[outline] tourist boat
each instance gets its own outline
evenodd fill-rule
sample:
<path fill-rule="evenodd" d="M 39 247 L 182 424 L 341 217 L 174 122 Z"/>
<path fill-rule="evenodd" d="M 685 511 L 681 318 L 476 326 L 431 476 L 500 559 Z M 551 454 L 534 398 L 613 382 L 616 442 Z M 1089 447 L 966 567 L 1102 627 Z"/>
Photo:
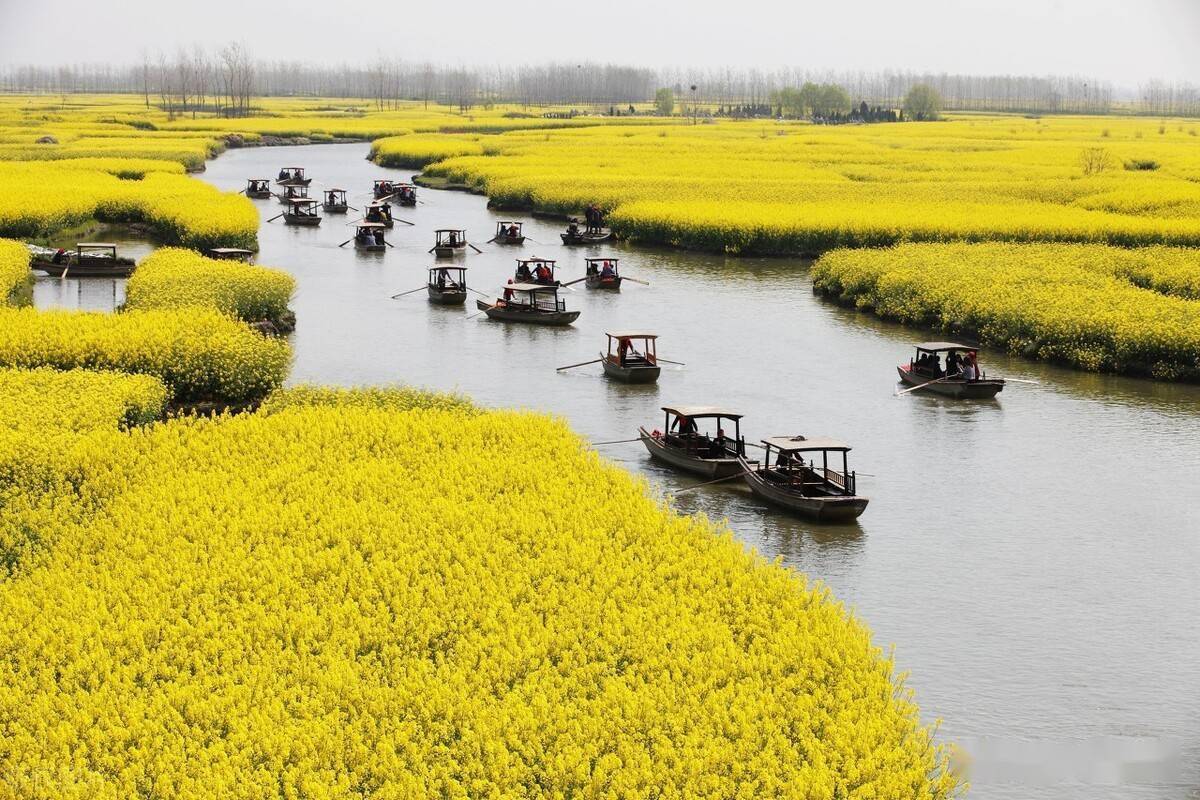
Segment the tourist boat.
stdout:
<path fill-rule="evenodd" d="M 387 228 L 382 223 L 361 221 L 356 224 L 356 231 L 353 241 L 356 249 L 366 251 L 383 251 L 387 249 L 388 244 L 384 238 L 384 232 Z"/>
<path fill-rule="evenodd" d="M 394 225 L 394 219 L 391 212 L 391 207 L 389 203 L 385 201 L 376 201 L 366 205 L 364 212 L 364 221 L 381 224 L 390 230 Z"/>
<path fill-rule="evenodd" d="M 608 332 L 608 353 L 601 353 L 602 364 L 606 375 L 621 382 L 643 384 L 656 382 L 661 372 L 656 355 L 656 334 L 640 332 Z M 637 345 L 638 341 L 641 345 L 640 351 Z"/>
<path fill-rule="evenodd" d="M 410 207 L 415 207 L 417 203 L 416 187 L 410 183 L 398 183 L 393 185 L 394 189 L 393 199 L 399 206 Z"/>
<path fill-rule="evenodd" d="M 524 243 L 525 239 L 522 229 L 523 223 L 515 221 L 498 221 L 495 234 L 492 241 L 498 244 L 507 245 L 520 245 Z"/>
<path fill-rule="evenodd" d="M 327 213 L 346 213 L 349 208 L 345 189 L 335 188 L 324 190 L 323 194 L 324 198 L 322 205 L 322 209 Z"/>
<path fill-rule="evenodd" d="M 613 258 L 586 258 L 585 286 L 589 289 L 619 291 L 623 280 L 619 273 L 619 259 Z"/>
<path fill-rule="evenodd" d="M 745 443 L 740 431 L 741 414 L 727 409 L 709 406 L 670 406 L 661 408 L 665 413 L 664 429 L 651 432 L 639 426 L 639 437 L 653 460 L 710 479 L 724 478 L 739 475 L 743 469 L 737 459 L 745 457 Z M 733 424 L 734 434 L 732 438 L 725 435 L 724 425 L 726 421 Z M 700 423 L 711 421 L 712 433 L 702 431 Z"/>
<path fill-rule="evenodd" d="M 465 229 L 440 229 L 435 232 L 435 244 L 431 251 L 438 257 L 450 257 L 465 252 L 468 245 Z"/>
<path fill-rule="evenodd" d="M 441 266 L 429 268 L 429 276 L 427 286 L 427 292 L 430 302 L 441 305 L 459 305 L 464 304 L 467 297 L 466 268 L 455 266 Z"/>
<path fill-rule="evenodd" d="M 284 191 L 275 195 L 281 204 L 287 205 L 293 200 L 299 200 L 308 199 L 309 195 L 308 185 L 289 185 L 284 187 Z"/>
<path fill-rule="evenodd" d="M 372 191 L 374 199 L 390 198 L 394 192 L 394 182 L 387 179 L 378 179 L 373 181 L 373 187 Z"/>
<path fill-rule="evenodd" d="M 318 203 L 315 199 L 307 198 L 292 199 L 283 215 L 285 224 L 299 226 L 319 226 L 322 219 L 318 213 Z"/>
<path fill-rule="evenodd" d="M 938 356 L 944 353 L 948 359 L 954 354 L 976 353 L 977 348 L 950 342 L 928 342 L 916 345 L 916 355 L 909 363 L 897 366 L 901 383 L 914 388 L 957 399 L 992 399 L 1005 387 L 1005 380 L 996 378 L 992 379 L 984 377 L 969 381 L 960 377 L 946 376 Z M 924 358 L 929 365 L 918 365 Z"/>
<path fill-rule="evenodd" d="M 247 186 L 243 191 L 246 196 L 253 199 L 266 199 L 272 197 L 272 191 L 270 187 L 270 181 L 267 179 L 256 178 L 247 180 Z"/>
<path fill-rule="evenodd" d="M 516 259 L 517 266 L 514 275 L 514 280 L 519 283 L 531 283 L 541 285 L 560 285 L 555 276 L 556 260 L 534 257 L 529 259 Z"/>
<path fill-rule="evenodd" d="M 136 265 L 132 258 L 118 256 L 116 244 L 94 243 L 78 243 L 73 251 L 61 251 L 40 250 L 31 257 L 30 268 L 55 277 L 70 277 L 74 278 L 101 277 L 107 278 L 128 277 L 133 271 Z"/>
<path fill-rule="evenodd" d="M 246 262 L 250 262 L 254 254 L 250 249 L 219 247 L 206 250 L 205 254 L 210 258 L 218 260 L 232 260 Z"/>
<path fill-rule="evenodd" d="M 848 470 L 847 455 L 851 446 L 830 438 L 777 437 L 761 440 L 766 452 L 761 463 L 750 462 L 742 456 L 737 461 L 752 492 L 761 499 L 805 517 L 824 522 L 841 522 L 852 521 L 861 515 L 868 504 L 868 498 L 856 495 L 856 474 Z M 842 453 L 842 468 L 840 472 L 829 467 L 829 453 Z M 821 464 L 817 464 L 815 453 L 821 453 Z M 803 459 L 806 453 L 813 454 L 807 462 Z"/>
<path fill-rule="evenodd" d="M 275 182 L 281 186 L 303 186 L 307 187 L 311 182 L 312 178 L 306 178 L 304 168 L 300 167 L 286 167 L 281 170 Z"/>
<path fill-rule="evenodd" d="M 560 235 L 564 245 L 589 245 L 602 243 L 612 238 L 611 230 L 604 228 L 597 228 L 591 227 L 581 228 L 577 219 L 572 219 L 569 223 L 567 230 Z"/>
<path fill-rule="evenodd" d="M 495 320 L 553 326 L 563 326 L 572 324 L 580 315 L 580 311 L 567 311 L 563 300 L 557 297 L 558 287 L 526 283 L 515 283 L 505 286 L 505 298 L 489 304 L 481 300 L 477 300 L 477 307 L 491 319 Z"/>

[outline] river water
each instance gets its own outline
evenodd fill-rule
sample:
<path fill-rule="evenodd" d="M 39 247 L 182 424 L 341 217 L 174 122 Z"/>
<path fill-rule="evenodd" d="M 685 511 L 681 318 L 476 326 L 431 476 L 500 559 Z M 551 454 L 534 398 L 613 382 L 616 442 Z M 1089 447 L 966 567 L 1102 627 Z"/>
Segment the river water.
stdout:
<path fill-rule="evenodd" d="M 747 439 L 780 434 L 831 435 L 848 441 L 869 508 L 855 526 L 818 526 L 763 507 L 737 485 L 719 485 L 681 494 L 673 500 L 680 511 L 724 519 L 745 544 L 823 581 L 873 629 L 878 644 L 895 643 L 898 666 L 910 673 L 925 720 L 943 719 L 941 735 L 964 744 L 974 760 L 973 798 L 1200 798 L 1200 388 L 1088 374 L 981 352 L 988 373 L 1039 381 L 1038 385 L 1011 383 L 995 402 L 957 402 L 919 393 L 897 398 L 895 365 L 909 357 L 912 342 L 939 337 L 834 306 L 814 296 L 804 260 L 744 258 L 618 245 L 587 251 L 558 245 L 562 224 L 519 216 L 533 241 L 518 249 L 485 244 L 499 218 L 478 195 L 421 189 L 422 206 L 396 212 L 416 224 L 391 230 L 392 251 L 366 254 L 336 246 L 353 234 L 340 217 L 328 216 L 317 230 L 263 223 L 258 262 L 287 270 L 297 277 L 294 381 L 354 385 L 399 382 L 465 393 L 484 405 L 536 409 L 562 416 L 593 442 L 632 438 L 638 425 L 660 426 L 662 404 L 721 404 L 741 410 Z M 516 255 L 559 258 L 560 280 L 582 276 L 584 255 L 619 255 L 623 274 L 649 281 L 649 287 L 626 283 L 623 293 L 563 292 L 566 303 L 583 314 L 570 329 L 544 329 L 466 318 L 474 309 L 431 307 L 421 291 L 393 301 L 389 295 L 422 285 L 433 259 L 426 252 L 438 227 L 463 227 L 484 252 L 463 257 L 471 287 L 493 292 L 511 275 Z M 361 209 L 375 177 L 408 178 L 412 173 L 380 169 L 365 160 L 365 144 L 233 150 L 210 163 L 202 179 L 229 191 L 293 163 L 307 167 L 313 188 L 344 187 Z M 664 371 L 657 386 L 621 386 L 604 379 L 598 364 L 559 374 L 554 367 L 596 358 L 606 330 L 644 328 L 660 333 L 659 354 L 688 365 Z M 652 464 L 639 443 L 601 447 L 605 456 L 668 492 L 697 482 Z M 281 210 L 275 201 L 259 201 L 264 221 Z"/>

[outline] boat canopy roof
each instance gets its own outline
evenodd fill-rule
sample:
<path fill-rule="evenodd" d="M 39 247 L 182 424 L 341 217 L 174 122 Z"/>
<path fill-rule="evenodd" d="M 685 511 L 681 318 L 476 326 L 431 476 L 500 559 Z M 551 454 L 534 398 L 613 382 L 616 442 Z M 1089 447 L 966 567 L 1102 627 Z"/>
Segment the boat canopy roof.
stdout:
<path fill-rule="evenodd" d="M 744 415 L 734 411 L 714 406 L 663 406 L 662 410 L 671 414 L 693 418 L 722 417 L 736 420 L 741 419 Z"/>
<path fill-rule="evenodd" d="M 520 264 L 541 263 L 550 264 L 555 264 L 557 260 L 538 257 L 534 256 L 534 257 L 523 259 L 515 259 Z"/>
<path fill-rule="evenodd" d="M 288 202 L 293 205 L 298 205 L 302 206 L 307 205 L 316 205 L 318 201 L 312 198 L 288 198 Z"/>
<path fill-rule="evenodd" d="M 773 437 L 761 440 L 763 444 L 784 452 L 821 451 L 848 451 L 852 448 L 847 443 L 828 437 L 816 437 L 808 438 L 801 436 L 793 437 Z"/>
<path fill-rule="evenodd" d="M 614 257 L 589 257 L 585 258 L 585 262 L 601 262 L 610 261 L 615 263 L 619 261 L 619 259 Z"/>
<path fill-rule="evenodd" d="M 345 189 L 333 187 L 334 188 L 328 188 L 324 191 L 327 193 L 345 193 Z"/>
<path fill-rule="evenodd" d="M 93 248 L 115 248 L 118 246 L 112 243 L 94 242 L 81 242 L 77 243 L 77 247 L 82 248 L 86 247 Z"/>
<path fill-rule="evenodd" d="M 519 221 L 513 220 L 498 220 L 497 223 L 498 226 L 513 226 L 522 227 L 523 223 Z"/>
<path fill-rule="evenodd" d="M 529 283 L 515 283 L 509 284 L 505 287 L 514 291 L 521 292 L 538 292 L 557 293 L 558 287 L 554 285 L 548 285 Z"/>
<path fill-rule="evenodd" d="M 451 272 L 452 271 L 457 272 L 461 274 L 466 272 L 468 268 L 460 266 L 448 265 L 446 266 L 440 266 L 430 267 L 427 271 L 431 274 L 443 271 Z"/>
<path fill-rule="evenodd" d="M 446 233 L 465 233 L 465 229 L 438 229 L 434 232 L 439 234 Z"/>
<path fill-rule="evenodd" d="M 283 169 L 289 170 L 294 172 L 296 171 L 303 172 L 305 168 L 301 167 L 284 167 Z"/>
<path fill-rule="evenodd" d="M 915 349 L 928 352 L 940 352 L 961 350 L 966 351 L 977 350 L 978 348 L 957 343 L 940 341 L 935 341 L 917 344 Z"/>
<path fill-rule="evenodd" d="M 622 339 L 656 339 L 658 335 L 654 333 L 630 331 L 618 331 L 616 332 L 607 332 L 606 335 L 611 338 Z"/>
<path fill-rule="evenodd" d="M 362 229 L 382 229 L 387 227 L 384 223 L 365 221 L 363 222 L 356 223 L 357 228 Z"/>
<path fill-rule="evenodd" d="M 252 255 L 253 251 L 247 249 L 239 248 L 218 247 L 216 248 L 210 248 L 208 252 L 217 254 L 228 255 Z"/>

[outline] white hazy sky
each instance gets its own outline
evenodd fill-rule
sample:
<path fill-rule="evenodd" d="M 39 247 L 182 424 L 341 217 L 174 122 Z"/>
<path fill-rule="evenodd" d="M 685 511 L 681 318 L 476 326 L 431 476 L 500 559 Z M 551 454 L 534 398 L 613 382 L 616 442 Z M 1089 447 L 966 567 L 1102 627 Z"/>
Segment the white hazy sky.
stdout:
<path fill-rule="evenodd" d="M 173 51 L 179 44 L 217 44 L 240 38 L 262 59 L 291 58 L 320 62 L 365 62 L 382 52 L 406 59 L 470 65 L 556 61 L 603 61 L 651 66 L 782 66 L 842 70 L 926 70 L 969 73 L 1072 74 L 1095 76 L 1127 87 L 1152 77 L 1200 83 L 1200 0 L 740 0 L 736 2 L 627 0 L 588 2 L 356 0 L 47 0 L 0 0 L 0 63 L 135 62 L 141 49 Z"/>

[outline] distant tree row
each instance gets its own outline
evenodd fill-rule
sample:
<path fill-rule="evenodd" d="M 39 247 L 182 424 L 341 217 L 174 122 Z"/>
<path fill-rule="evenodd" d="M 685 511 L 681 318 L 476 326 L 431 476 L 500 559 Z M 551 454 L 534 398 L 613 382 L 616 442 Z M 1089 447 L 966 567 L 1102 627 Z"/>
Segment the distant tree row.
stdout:
<path fill-rule="evenodd" d="M 1200 86 L 1150 81 L 1131 94 L 1119 95 L 1108 82 L 1082 77 L 984 76 L 895 72 L 838 72 L 797 69 L 762 70 L 721 68 L 654 70 L 615 64 L 559 63 L 505 67 L 462 67 L 380 58 L 366 64 L 326 64 L 256 60 L 243 45 L 230 45 L 213 51 L 198 47 L 178 49 L 173 55 L 144 53 L 138 65 L 63 64 L 58 66 L 0 65 L 0 91 L 62 94 L 111 92 L 141 94 L 176 113 L 194 113 L 203 110 L 232 115 L 247 113 L 251 95 L 368 98 L 380 109 L 414 100 L 466 108 L 503 102 L 528 106 L 562 105 L 602 110 L 652 102 L 658 112 L 698 116 L 700 109 L 722 109 L 722 116 L 782 116 L 837 118 L 854 114 L 853 102 L 881 109 L 903 109 L 914 86 L 928 87 L 942 102 L 943 109 L 1037 113 L 1108 113 L 1118 110 L 1157 115 L 1200 115 Z"/>

